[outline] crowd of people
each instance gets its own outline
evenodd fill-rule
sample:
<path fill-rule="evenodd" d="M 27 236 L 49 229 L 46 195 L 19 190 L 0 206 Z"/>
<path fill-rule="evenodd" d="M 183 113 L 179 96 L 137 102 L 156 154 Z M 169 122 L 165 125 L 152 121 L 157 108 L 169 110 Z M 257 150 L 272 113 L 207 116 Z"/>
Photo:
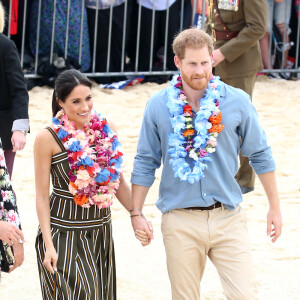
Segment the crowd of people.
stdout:
<path fill-rule="evenodd" d="M 281 234 L 282 220 L 275 176 L 275 161 L 251 100 L 257 72 L 263 69 L 259 41 L 267 30 L 267 2 L 251 0 L 229 1 L 210 1 L 206 31 L 191 27 L 178 33 L 179 1 L 168 1 L 169 11 L 164 3 L 142 0 L 141 27 L 137 26 L 135 44 L 131 49 L 139 49 L 140 53 L 127 54 L 140 71 L 149 70 L 151 59 L 149 47 L 155 52 L 167 42 L 165 64 L 169 70 L 179 70 L 180 75 L 174 75 L 168 87 L 150 97 L 145 109 L 131 178 L 132 188 L 127 184 L 122 172 L 122 154 L 115 124 L 94 110 L 91 93 L 92 83 L 84 74 L 74 68 L 60 72 L 53 81 L 52 122 L 35 137 L 34 151 L 36 190 L 36 201 L 39 229 L 36 239 L 37 260 L 43 299 L 117 299 L 114 249 L 111 226 L 111 206 L 115 196 L 129 213 L 134 233 L 143 246 L 149 245 L 153 237 L 153 228 L 142 213 L 146 196 L 155 179 L 155 171 L 163 163 L 159 197 L 155 204 L 162 213 L 162 230 L 173 299 L 199 299 L 201 281 L 207 256 L 213 262 L 219 273 L 227 299 L 257 299 L 257 291 L 245 216 L 241 207 L 242 195 L 254 190 L 255 172 L 263 185 L 269 204 L 267 219 L 267 233 L 274 243 Z M 29 127 L 28 112 L 28 95 L 16 47 L 4 34 L 0 33 L 0 65 L 2 94 L 0 114 L 10 119 L 1 118 L 1 137 L 3 144 L 0 153 L 1 180 L 0 219 L 0 270 L 11 271 L 22 264 L 24 235 L 21 230 L 15 196 L 10 181 L 15 152 L 24 148 Z M 79 61 L 83 72 L 95 67 L 95 72 L 120 71 L 120 50 L 123 31 L 123 20 L 126 2 L 121 0 L 112 2 L 88 0 L 85 7 L 81 7 L 82 1 L 74 0 L 71 6 L 69 1 L 57 1 L 57 19 L 55 23 L 56 51 L 59 57 L 67 50 L 70 66 L 73 59 Z M 54 10 L 52 1 L 45 1 L 41 7 L 33 0 L 31 4 L 32 22 L 34 28 L 38 26 L 37 10 L 41 9 L 42 23 L 38 40 L 31 33 L 28 46 L 33 55 L 39 40 L 41 56 L 46 55 L 51 47 L 50 39 Z M 155 8 L 155 42 L 149 44 L 150 31 L 148 26 Z M 4 27 L 4 13 L 0 4 L 0 32 Z M 168 20 L 170 35 L 162 30 L 164 21 Z M 70 27 L 68 44 L 63 33 L 66 27 Z M 137 4 L 132 4 L 131 11 L 139 12 Z M 112 25 L 108 22 L 113 6 Z M 283 21 L 277 17 L 276 24 L 280 27 Z M 86 42 L 83 48 L 79 42 L 81 37 Z M 93 49 L 97 55 L 93 63 Z M 111 44 L 108 39 L 110 32 L 112 37 Z M 53 191 L 49 196 L 50 183 Z"/>
<path fill-rule="evenodd" d="M 114 0 L 110 1 L 98 0 L 73 0 L 71 6 L 68 0 L 57 1 L 55 9 L 53 1 L 47 0 L 41 1 L 41 8 L 38 0 L 28 0 L 26 8 L 24 71 L 28 73 L 34 72 L 36 54 L 39 58 L 37 69 L 38 74 L 46 79 L 45 83 L 53 86 L 54 80 L 59 72 L 64 69 L 73 67 L 87 73 L 134 71 L 140 72 L 169 70 L 176 71 L 176 67 L 173 62 L 172 45 L 173 36 L 181 29 L 189 28 L 192 24 L 202 28 L 202 0 L 197 0 L 196 15 L 193 21 L 192 16 L 194 1 L 185 0 L 182 8 L 182 2 L 178 0 L 148 0 L 136 1 Z M 296 49 L 290 45 L 296 45 L 298 12 L 299 6 L 298 0 L 268 0 L 266 13 L 268 20 L 268 27 L 260 41 L 263 64 L 264 69 L 293 67 L 296 55 Z M 24 1 L 12 0 L 10 33 L 20 53 L 22 43 L 23 33 Z M 279 32 L 284 47 L 277 47 L 278 57 L 284 56 L 283 60 L 279 59 L 277 65 L 269 55 L 270 34 L 274 31 Z M 94 76 L 95 81 L 99 83 L 109 83 L 124 80 L 123 76 Z M 144 81 L 166 81 L 170 76 L 161 77 L 153 76 L 146 76 Z M 289 74 L 270 72 L 268 76 L 290 78 Z M 215 1 L 206 1 L 206 16 L 208 16 L 211 4 Z M 10 1 L 1 0 L 8 12 Z M 50 61 L 51 51 L 55 54 L 52 57 L 52 65 Z"/>
<path fill-rule="evenodd" d="M 43 0 L 40 7 L 39 0 L 28 0 L 26 9 L 25 50 L 26 55 L 24 59 L 25 66 L 34 65 L 36 55 L 39 55 L 38 74 L 50 77 L 54 71 L 49 64 L 49 60 L 51 49 L 52 35 L 54 31 L 53 42 L 53 52 L 58 57 L 67 59 L 64 65 L 69 64 L 84 72 L 121 72 L 121 65 L 125 65 L 124 70 L 148 71 L 152 68 L 162 70 L 162 66 L 158 67 L 160 61 L 159 50 L 166 46 L 166 70 L 176 70 L 173 60 L 171 44 L 174 34 L 180 30 L 180 4 L 179 0 L 163 1 L 141 1 L 141 13 L 137 1 L 114 0 L 110 1 L 97 0 L 89 0 L 85 1 L 77 0 L 70 5 L 68 0 L 57 1 L 55 8 L 53 1 Z M 24 4 L 19 2 L 19 6 L 14 7 L 14 17 L 17 17 L 17 27 L 11 37 L 16 43 L 19 51 L 21 47 Z M 95 77 L 96 82 L 107 83 L 124 79 L 121 77 Z M 7 11 L 9 11 L 9 1 L 2 0 Z M 151 39 L 152 29 L 152 18 L 154 16 L 153 39 Z M 190 4 L 186 10 L 185 16 L 191 9 Z M 166 19 L 168 21 L 166 33 Z M 165 38 L 167 34 L 167 41 L 165 45 Z M 152 8 L 155 13 L 152 17 Z M 136 24 L 139 18 L 140 24 Z M 121 56 L 124 50 L 125 55 Z"/>

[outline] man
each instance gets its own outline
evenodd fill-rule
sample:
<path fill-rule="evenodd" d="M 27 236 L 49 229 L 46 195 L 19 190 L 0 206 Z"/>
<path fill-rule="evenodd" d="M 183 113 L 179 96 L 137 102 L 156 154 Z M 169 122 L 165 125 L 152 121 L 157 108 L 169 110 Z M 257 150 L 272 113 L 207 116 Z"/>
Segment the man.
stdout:
<path fill-rule="evenodd" d="M 29 130 L 28 103 L 29 99 L 27 89 L 18 54 L 15 44 L 3 34 L 5 16 L 3 7 L 0 2 L 0 89 L 1 93 L 0 102 L 0 137 L 2 141 L 8 172 L 12 177 L 13 165 L 16 151 L 24 149 L 26 142 L 26 134 Z"/>
<path fill-rule="evenodd" d="M 181 73 L 181 78 L 175 75 L 169 87 L 152 96 L 148 101 L 143 120 L 132 175 L 132 225 L 139 238 L 139 231 L 146 231 L 151 240 L 152 233 L 143 217 L 142 210 L 146 195 L 155 178 L 155 171 L 163 160 L 163 166 L 159 197 L 156 204 L 163 214 L 162 219 L 162 230 L 166 253 L 168 271 L 171 283 L 173 299 L 200 299 L 200 283 L 208 256 L 218 270 L 226 296 L 230 299 L 257 299 L 257 295 L 250 249 L 247 236 L 247 226 L 244 213 L 240 206 L 242 195 L 239 186 L 234 177 L 238 167 L 238 155 L 239 151 L 250 158 L 251 163 L 263 185 L 269 202 L 269 210 L 267 218 L 267 232 L 274 243 L 281 234 L 281 214 L 275 178 L 275 165 L 270 148 L 267 144 L 265 134 L 258 122 L 257 114 L 248 94 L 224 83 L 215 77 L 211 78 L 213 42 L 209 35 L 199 29 L 194 28 L 182 31 L 175 39 L 173 45 L 175 56 L 174 60 Z"/>
<path fill-rule="evenodd" d="M 248 0 L 232 1 L 210 0 L 210 8 L 207 23 L 208 25 L 206 31 L 214 36 L 213 67 L 215 67 L 215 75 L 220 76 L 222 81 L 230 85 L 243 90 L 252 97 L 253 90 L 257 72 L 262 70 L 262 62 L 259 43 L 259 39 L 264 35 L 267 30 L 267 12 L 266 1 Z M 243 193 L 251 192 L 254 188 L 255 176 L 253 169 L 249 166 L 249 162 L 247 158 L 240 156 L 240 168 L 236 176 L 238 182 Z"/>
<path fill-rule="evenodd" d="M 15 194 L 12 189 L 9 179 L 4 176 L 8 173 L 10 177 L 12 176 L 13 166 L 16 151 L 23 149 L 26 143 L 26 133 L 29 129 L 28 108 L 28 95 L 25 80 L 22 71 L 16 47 L 14 43 L 3 34 L 5 16 L 3 7 L 0 1 L 0 89 L 1 93 L 0 100 L 0 153 L 3 147 L 5 159 L 1 161 L 2 170 L 0 171 L 2 186 L 0 185 L 1 192 L 0 207 L 0 220 L 5 218 L 9 212 L 12 217 L 9 223 L 0 221 L 0 234 L 3 241 L 11 240 L 11 242 L 15 242 L 13 248 L 15 260 L 14 265 L 10 268 L 10 272 L 21 265 L 24 259 L 24 248 L 21 239 L 24 240 L 23 234 L 19 231 L 20 225 L 16 209 Z M 11 195 L 5 200 L 5 195 Z M 20 242 L 15 241 L 20 237 Z M 7 170 L 6 171 L 5 162 L 6 161 Z M 13 195 L 9 194 L 13 191 Z"/>

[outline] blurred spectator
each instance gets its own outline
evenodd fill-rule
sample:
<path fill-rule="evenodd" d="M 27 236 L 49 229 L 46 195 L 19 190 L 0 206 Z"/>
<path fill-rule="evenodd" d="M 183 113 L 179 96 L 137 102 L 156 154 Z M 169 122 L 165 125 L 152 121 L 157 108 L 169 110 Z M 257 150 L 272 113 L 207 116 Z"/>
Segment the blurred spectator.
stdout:
<path fill-rule="evenodd" d="M 28 103 L 29 99 L 27 90 L 19 59 L 19 55 L 14 42 L 2 34 L 4 26 L 4 11 L 0 2 L 0 89 L 1 93 L 0 104 L 0 136 L 2 140 L 6 162 L 10 176 L 12 175 L 13 165 L 16 151 L 23 149 L 26 143 L 26 134 L 29 130 Z"/>
<path fill-rule="evenodd" d="M 10 35 L 13 37 L 18 33 L 18 23 L 19 25 L 21 20 L 18 18 L 23 16 L 20 15 L 19 4 L 19 0 L 2 0 L 0 1 L 2 4 L 4 9 L 5 9 L 7 17 L 5 20 L 5 26 L 3 33 L 8 36 L 8 30 Z M 11 8 L 11 12 L 9 15 L 10 10 Z M 9 25 L 9 21 L 10 19 L 10 23 Z M 14 41 L 16 45 L 16 41 Z"/>
<path fill-rule="evenodd" d="M 19 217 L 16 205 L 15 193 L 13 191 L 10 179 L 12 175 L 15 152 L 23 149 L 26 143 L 26 133 L 29 129 L 28 108 L 28 94 L 17 51 L 15 44 L 3 34 L 5 15 L 4 10 L 0 2 L 0 88 L 1 92 L 0 105 L 0 271 L 10 272 L 22 264 L 24 259 L 24 252 L 23 245 L 24 237 L 20 225 Z M 13 253 L 10 247 L 13 245 Z"/>
<path fill-rule="evenodd" d="M 298 30 L 299 14 L 299 0 L 294 0 L 292 4 L 291 16 L 290 21 L 291 34 L 290 35 L 290 41 L 296 45 L 298 39 L 300 43 L 300 38 Z M 287 61 L 288 65 L 287 67 L 295 68 L 299 68 L 300 66 L 300 48 L 298 49 L 298 53 L 296 52 L 297 48 L 296 46 L 290 48 L 289 52 L 288 63 Z M 291 73 L 291 79 L 296 79 L 298 78 L 297 73 Z M 297 54 L 298 56 L 298 65 L 296 65 L 295 66 Z"/>
<path fill-rule="evenodd" d="M 86 5 L 87 9 L 90 41 L 91 55 L 93 59 L 94 43 L 96 42 L 95 68 L 95 72 L 106 72 L 107 70 L 109 36 L 110 13 L 112 8 L 112 18 L 111 41 L 109 68 L 109 72 L 121 72 L 122 47 L 124 14 L 124 4 L 125 0 L 86 0 Z M 96 77 L 95 81 L 99 83 L 109 83 L 122 80 L 124 78 L 118 77 Z M 95 36 L 95 31 L 97 31 L 96 39 Z M 97 24 L 96 21 L 96 17 L 98 17 Z"/>
<path fill-rule="evenodd" d="M 24 1 L 16 0 L 8 1 L 10 0 L 0 0 L 2 3 L 4 8 L 7 13 L 7 17 L 5 21 L 5 27 L 3 33 L 8 36 L 9 23 L 8 25 L 9 19 L 11 20 L 10 29 L 10 37 L 15 43 L 20 54 L 21 50 L 23 35 L 24 13 L 25 5 Z M 32 0 L 27 0 L 27 7 L 26 23 L 25 28 L 27 29 L 29 26 L 29 14 Z M 29 43 L 29 37 L 28 30 L 26 30 L 25 35 L 25 48 Z M 11 2 L 11 14 L 9 17 L 10 6 Z"/>
<path fill-rule="evenodd" d="M 81 71 L 87 71 L 90 66 L 90 59 L 89 36 L 88 31 L 87 16 L 85 7 L 82 8 L 83 2 L 82 0 L 74 0 L 70 1 L 70 9 L 68 15 L 68 0 L 60 0 L 56 2 L 54 40 L 54 47 L 53 51 L 57 54 L 57 57 L 64 57 L 66 49 L 67 51 L 67 59 L 71 65 L 78 66 L 80 56 L 79 52 L 81 48 Z M 41 0 L 41 10 L 39 38 L 39 46 L 38 51 L 39 57 L 45 57 L 49 58 L 51 49 L 52 33 L 54 10 L 53 0 Z M 33 0 L 31 11 L 30 45 L 31 52 L 35 57 L 36 53 L 37 36 L 38 22 L 39 0 Z M 83 27 L 81 33 L 81 23 L 83 20 Z M 66 48 L 66 40 L 67 41 L 67 50 Z"/>
<path fill-rule="evenodd" d="M 192 10 L 193 0 L 184 0 L 183 4 L 183 8 L 181 6 L 181 1 L 178 2 L 180 2 L 179 6 L 181 7 L 179 9 L 180 11 L 181 14 L 183 9 L 183 27 L 182 30 L 190 28 L 192 24 Z"/>
<path fill-rule="evenodd" d="M 197 0 L 196 12 L 195 17 L 193 21 L 193 26 L 195 26 L 200 29 L 202 29 L 202 19 L 203 1 L 201 0 Z M 208 1 L 205 1 L 205 18 L 203 23 L 205 23 L 208 15 Z M 192 6 L 194 1 L 192 0 L 191 0 Z"/>
<path fill-rule="evenodd" d="M 256 77 L 256 73 L 262 70 L 262 64 L 259 43 L 259 39 L 265 34 L 267 27 L 267 9 L 265 1 L 249 0 L 244 0 L 234 1 L 228 0 L 224 1 L 210 0 L 210 13 L 208 17 L 207 31 L 213 35 L 215 41 L 214 45 L 215 49 L 213 52 L 213 67 L 215 67 L 215 75 L 220 76 L 222 81 L 234 87 L 242 89 L 252 97 Z M 249 163 L 248 157 L 240 155 L 240 167 L 236 175 L 236 179 L 243 194 L 254 190 L 255 174 Z"/>
<path fill-rule="evenodd" d="M 24 258 L 24 247 L 23 249 L 24 236 L 21 230 L 21 226 L 15 198 L 5 161 L 4 153 L 2 148 L 1 137 L 0 139 L 0 282 L 1 280 L 1 271 L 12 272 L 16 268 L 22 265 Z"/>
<path fill-rule="evenodd" d="M 289 26 L 291 11 L 291 4 L 292 0 L 267 0 L 267 18 L 268 22 L 267 33 L 261 38 L 260 42 L 262 57 L 263 64 L 265 69 L 273 69 L 271 61 L 269 57 L 269 51 L 270 35 L 274 29 L 275 30 L 274 26 L 278 27 L 281 37 L 281 46 L 276 47 L 276 51 L 281 51 L 284 56 L 284 65 L 276 67 L 282 68 L 286 68 L 288 49 L 285 45 L 289 45 L 289 37 L 290 31 Z M 278 77 L 278 74 L 274 73 L 270 73 L 269 76 Z M 280 76 L 284 76 L 282 72 Z"/>
<path fill-rule="evenodd" d="M 167 70 L 177 70 L 177 69 L 174 63 L 174 56 L 171 44 L 176 33 L 178 32 L 180 23 L 180 2 L 173 0 L 156 0 L 155 2 L 152 0 L 138 0 L 133 10 L 132 20 L 136 20 L 136 24 L 132 23 L 131 38 L 132 43 L 129 48 L 128 55 L 130 59 L 132 69 L 135 70 L 136 54 L 136 43 L 138 43 L 138 71 L 149 71 L 151 52 L 152 49 L 153 53 L 152 66 L 153 70 L 162 70 L 163 68 L 164 59 L 166 59 L 166 66 Z M 160 49 L 164 52 L 163 48 L 165 44 L 165 39 L 166 25 L 168 26 L 167 37 L 167 41 L 166 58 L 161 59 L 158 54 Z M 141 18 L 140 33 L 137 38 L 138 26 L 138 20 L 139 4 L 141 4 Z M 151 50 L 152 21 L 154 8 L 154 12 L 153 47 Z M 169 7 L 168 24 L 166 24 L 167 18 L 167 10 Z M 144 79 L 150 81 L 148 76 Z"/>

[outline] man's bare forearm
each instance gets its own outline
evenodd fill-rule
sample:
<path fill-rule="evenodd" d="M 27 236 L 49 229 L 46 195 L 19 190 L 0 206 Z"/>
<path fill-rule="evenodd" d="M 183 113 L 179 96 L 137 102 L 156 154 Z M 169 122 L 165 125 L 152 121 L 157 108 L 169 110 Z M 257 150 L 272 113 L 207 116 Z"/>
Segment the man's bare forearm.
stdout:
<path fill-rule="evenodd" d="M 150 187 L 143 186 L 139 185 L 132 184 L 132 209 L 138 209 L 141 211 L 143 207 L 147 194 L 150 188 Z"/>
<path fill-rule="evenodd" d="M 276 181 L 275 175 L 275 171 L 274 171 L 258 175 L 259 179 L 261 182 L 266 193 L 269 203 L 270 208 L 275 209 L 280 209 L 280 203 L 279 198 Z"/>

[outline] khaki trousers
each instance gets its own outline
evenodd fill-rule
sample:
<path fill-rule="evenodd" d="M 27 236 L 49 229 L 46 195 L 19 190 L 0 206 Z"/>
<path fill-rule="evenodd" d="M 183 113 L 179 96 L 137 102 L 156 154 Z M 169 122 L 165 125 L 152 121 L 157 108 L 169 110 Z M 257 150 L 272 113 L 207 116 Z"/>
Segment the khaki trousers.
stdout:
<path fill-rule="evenodd" d="M 228 210 L 223 208 L 219 208 L 207 211 L 180 209 L 173 210 L 167 213 L 163 214 L 161 227 L 162 231 L 166 254 L 168 272 L 171 284 L 173 300 L 196 300 L 200 299 L 200 284 L 208 257 L 216 267 L 227 299 L 242 300 L 252 300 L 257 299 L 257 293 L 250 247 L 248 240 L 248 236 L 246 218 L 242 208 L 238 206 L 235 210 Z"/>
<path fill-rule="evenodd" d="M 243 157 L 240 152 L 239 158 L 240 156 L 240 167 L 237 174 L 236 175 L 236 181 L 238 182 L 239 186 L 252 189 L 254 188 L 255 178 L 255 173 L 253 169 L 249 164 L 249 160 L 248 157 Z M 231 78 L 222 78 L 222 81 L 234 87 L 239 88 L 245 91 L 246 93 L 250 95 L 252 102 L 252 96 L 255 82 L 256 78 L 256 73 L 253 75 L 245 77 Z"/>

